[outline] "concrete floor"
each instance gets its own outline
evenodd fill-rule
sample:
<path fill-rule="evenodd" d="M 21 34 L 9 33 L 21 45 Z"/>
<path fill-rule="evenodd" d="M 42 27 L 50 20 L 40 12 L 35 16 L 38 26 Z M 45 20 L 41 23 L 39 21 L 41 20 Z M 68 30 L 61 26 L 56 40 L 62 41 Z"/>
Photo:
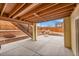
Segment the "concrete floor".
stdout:
<path fill-rule="evenodd" d="M 15 42 L 3 45 L 2 44 L 2 49 L 0 51 L 0 55 L 3 56 L 73 56 L 73 54 L 71 50 L 64 47 L 64 37 L 62 36 L 50 36 L 52 35 L 48 36 L 40 35 L 42 36 L 38 36 L 37 41 L 32 41 L 29 37 L 27 41 L 27 39 Z"/>

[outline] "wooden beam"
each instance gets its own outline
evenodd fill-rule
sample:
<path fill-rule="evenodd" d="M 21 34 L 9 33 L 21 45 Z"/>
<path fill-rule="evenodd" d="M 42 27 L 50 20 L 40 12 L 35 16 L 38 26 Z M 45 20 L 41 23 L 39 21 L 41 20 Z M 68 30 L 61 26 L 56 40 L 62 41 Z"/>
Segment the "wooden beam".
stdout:
<path fill-rule="evenodd" d="M 50 19 L 56 17 L 63 16 L 64 15 L 68 15 L 69 13 L 69 16 L 72 12 L 72 10 L 71 10 L 67 12 L 58 13 L 57 15 L 50 14 L 46 16 L 45 17 L 45 18 Z"/>
<path fill-rule="evenodd" d="M 7 4 L 6 2 L 2 10 L 1 15 L 2 16 L 6 8 Z"/>
<path fill-rule="evenodd" d="M 16 12 L 20 10 L 25 4 L 24 2 L 20 7 L 16 9 L 13 13 L 9 15 L 9 17 L 13 16 Z"/>
<path fill-rule="evenodd" d="M 41 17 L 37 14 L 37 13 L 33 13 L 33 15 L 39 18 L 43 18 Z"/>
<path fill-rule="evenodd" d="M 35 18 L 39 18 L 39 19 L 46 19 L 35 13 L 32 14 L 35 16 Z M 34 18 L 34 17 L 33 18 Z"/>
<path fill-rule="evenodd" d="M 40 10 L 36 11 L 35 13 L 37 13 L 45 10 L 54 6 L 58 4 L 59 3 L 56 3 L 49 6 L 50 7 L 45 7 Z M 27 16 L 24 15 L 25 16 L 23 16 L 19 19 L 25 19 Z M 29 16 L 28 14 L 28 17 L 34 14 L 31 13 Z"/>
<path fill-rule="evenodd" d="M 69 5 L 63 6 L 61 9 L 60 7 L 58 13 L 63 12 L 65 10 L 65 11 L 70 9 L 74 9 L 74 6 L 72 6 L 71 5 L 73 4 L 69 4 Z M 42 15 L 40 14 L 41 15 L 34 13 L 36 14 L 32 14 L 34 15 L 41 19 L 45 19 L 41 16 L 52 14 L 55 14 L 56 15 L 58 8 L 53 11 L 52 9 L 52 11 L 48 11 L 49 14 L 46 14 Z M 29 18 L 28 19 L 28 20 L 33 18 L 35 17 L 31 17 Z M 36 16 L 39 15 L 41 17 Z M 71 6 L 72 7 L 68 7 L 70 6 Z M 64 9 L 64 8 L 65 8 L 66 9 Z"/>
<path fill-rule="evenodd" d="M 21 40 L 28 38 L 28 36 L 24 36 L 20 37 L 17 37 L 6 39 L 2 41 L 1 40 L 1 45 L 13 42 Z"/>
<path fill-rule="evenodd" d="M 29 23 L 28 25 L 28 32 L 30 32 L 30 27 L 31 27 Z"/>
<path fill-rule="evenodd" d="M 4 17 L 0 16 L 0 20 L 8 21 L 20 23 L 27 24 L 33 24 L 31 22 L 18 20 L 19 19 L 8 18 L 10 17 Z"/>
<path fill-rule="evenodd" d="M 23 27 L 23 25 L 18 23 L 19 24 L 15 23 L 11 23 L 17 27 L 26 34 L 30 37 L 32 38 L 31 32 L 30 34 L 28 31 L 26 26 L 26 29 L 24 25 Z"/>
<path fill-rule="evenodd" d="M 32 19 L 38 17 L 40 19 L 47 19 L 45 17 L 50 17 L 48 16 L 52 15 L 52 17 L 59 14 L 64 13 L 71 11 L 73 11 L 74 7 L 71 8 L 63 9 L 57 12 L 48 14 L 47 16 L 46 14 L 44 18 L 44 16 L 41 16 L 35 13 L 34 12 L 34 16 L 37 16 L 35 17 L 31 17 L 27 19 L 30 20 L 28 19 L 34 20 Z"/>
<path fill-rule="evenodd" d="M 53 20 L 63 18 L 69 16 L 70 16 L 70 14 L 72 11 L 69 12 L 60 14 L 53 16 L 52 17 L 47 19 L 48 20 L 39 20 L 39 22 L 43 22 Z M 65 16 L 65 14 L 66 14 L 66 15 Z M 37 22 L 38 22 L 38 21 L 37 20 Z"/>
<path fill-rule="evenodd" d="M 41 16 L 45 16 L 43 15 L 54 13 L 58 11 L 58 10 L 62 11 L 61 10 L 68 7 L 70 8 L 69 9 L 74 7 L 73 4 L 70 4 L 66 5 L 62 7 L 57 8 L 53 10 L 40 14 L 38 15 Z M 44 17 L 40 17 L 40 19 L 42 18 Z M 72 7 L 69 7 L 70 5 Z M 37 12 L 37 14 L 38 14 L 38 13 Z M 33 13 L 33 15 L 34 15 L 34 14 Z M 31 17 L 30 16 L 30 18 L 31 18 Z M 26 17 L 26 19 L 27 19 L 27 18 Z M 29 19 L 29 18 L 28 17 L 28 19 Z"/>
<path fill-rule="evenodd" d="M 53 4 L 50 6 L 42 9 L 38 11 L 35 12 L 38 13 L 45 10 L 55 6 L 59 4 L 60 3 L 57 3 Z"/>
<path fill-rule="evenodd" d="M 41 16 L 52 12 L 56 12 L 58 10 L 65 8 L 69 6 L 72 6 L 74 4 L 69 4 L 67 5 L 66 5 L 62 7 L 57 8 L 48 12 L 47 12 L 40 14 Z"/>
<path fill-rule="evenodd" d="M 41 4 L 38 3 L 34 3 L 32 4 L 26 8 L 21 12 L 13 17 L 13 18 L 17 18 L 16 17 L 24 15 L 26 13 L 27 13 L 35 8 L 39 5 Z"/>
<path fill-rule="evenodd" d="M 48 14 L 46 13 L 56 12 L 58 10 L 71 6 L 73 6 L 73 4 L 67 4 L 69 5 L 64 5 L 61 7 L 53 9 L 51 9 L 51 11 L 46 10 L 48 11 L 44 13 L 39 14 L 41 15 Z M 33 15 L 32 13 L 31 15 L 27 15 L 25 18 L 23 15 L 24 19 L 26 19 L 30 16 Z M 37 14 L 38 14 L 38 13 L 37 12 Z M 28 17 L 27 18 L 27 16 L 28 16 Z M 22 19 L 22 18 L 21 17 L 21 19 Z"/>
<path fill-rule="evenodd" d="M 66 12 L 73 11 L 75 7 L 73 6 L 74 7 L 69 8 L 71 7 L 60 9 L 59 11 L 53 12 L 46 14 L 45 15 L 45 16 L 53 14 L 51 15 L 55 15 L 60 14 Z M 42 16 L 44 16 L 43 14 Z"/>
<path fill-rule="evenodd" d="M 37 18 L 39 19 L 33 18 L 28 20 L 31 20 L 33 22 L 43 22 L 41 21 L 45 22 L 43 21 L 53 20 L 54 18 L 54 20 L 59 18 L 63 18 L 65 16 L 69 16 L 70 15 L 72 11 L 67 11 L 69 12 L 64 12 L 54 15 L 53 14 L 43 17 L 43 19 Z"/>
<path fill-rule="evenodd" d="M 32 40 L 35 41 L 37 40 L 37 28 L 36 23 L 33 23 L 33 27 L 32 31 L 33 29 Z"/>
<path fill-rule="evenodd" d="M 71 12 L 73 12 L 73 8 L 69 8 L 69 9 L 62 10 L 59 12 L 53 13 L 46 15 L 45 16 L 45 17 L 49 17 L 52 16 L 52 17 L 56 15 L 58 15 L 64 13 L 65 13 L 66 16 L 66 13 Z"/>

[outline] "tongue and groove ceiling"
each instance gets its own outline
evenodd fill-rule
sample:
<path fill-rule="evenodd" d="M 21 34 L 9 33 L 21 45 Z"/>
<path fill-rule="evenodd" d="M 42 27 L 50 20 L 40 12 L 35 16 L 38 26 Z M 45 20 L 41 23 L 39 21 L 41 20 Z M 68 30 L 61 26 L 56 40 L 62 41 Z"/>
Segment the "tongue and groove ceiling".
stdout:
<path fill-rule="evenodd" d="M 44 22 L 45 21 L 57 19 L 65 17 L 70 16 L 76 6 L 76 4 L 70 3 L 0 3 L 0 20 L 6 20 L 15 22 L 19 22 L 20 24 L 20 22 L 25 23 L 29 23 L 38 22 L 36 23 L 40 22 Z"/>

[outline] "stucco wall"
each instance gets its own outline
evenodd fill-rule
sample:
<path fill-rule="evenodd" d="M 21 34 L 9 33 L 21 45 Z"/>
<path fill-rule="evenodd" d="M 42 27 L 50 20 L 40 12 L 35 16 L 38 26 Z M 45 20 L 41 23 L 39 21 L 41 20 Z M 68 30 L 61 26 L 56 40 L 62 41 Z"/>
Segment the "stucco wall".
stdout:
<path fill-rule="evenodd" d="M 72 28 L 71 33 L 72 44 L 72 48 L 74 55 L 77 55 L 77 51 L 76 42 L 76 29 L 75 20 L 79 18 L 79 4 L 77 4 L 77 6 L 73 12 L 71 16 L 71 30 Z"/>

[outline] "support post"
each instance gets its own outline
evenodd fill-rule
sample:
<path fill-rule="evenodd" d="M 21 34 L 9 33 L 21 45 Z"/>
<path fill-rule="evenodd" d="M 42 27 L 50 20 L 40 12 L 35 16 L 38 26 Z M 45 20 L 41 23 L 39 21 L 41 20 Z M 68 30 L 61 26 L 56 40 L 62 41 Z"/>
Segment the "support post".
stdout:
<path fill-rule="evenodd" d="M 37 28 L 36 23 L 33 23 L 32 32 L 33 32 L 32 35 L 32 40 L 35 41 L 37 40 Z"/>
<path fill-rule="evenodd" d="M 1 48 L 1 43 L 0 45 L 0 50 Z"/>
<path fill-rule="evenodd" d="M 28 24 L 28 32 L 30 32 L 30 24 Z"/>
<path fill-rule="evenodd" d="M 71 48 L 71 18 L 69 17 L 65 17 L 64 20 L 64 46 L 67 48 Z"/>

